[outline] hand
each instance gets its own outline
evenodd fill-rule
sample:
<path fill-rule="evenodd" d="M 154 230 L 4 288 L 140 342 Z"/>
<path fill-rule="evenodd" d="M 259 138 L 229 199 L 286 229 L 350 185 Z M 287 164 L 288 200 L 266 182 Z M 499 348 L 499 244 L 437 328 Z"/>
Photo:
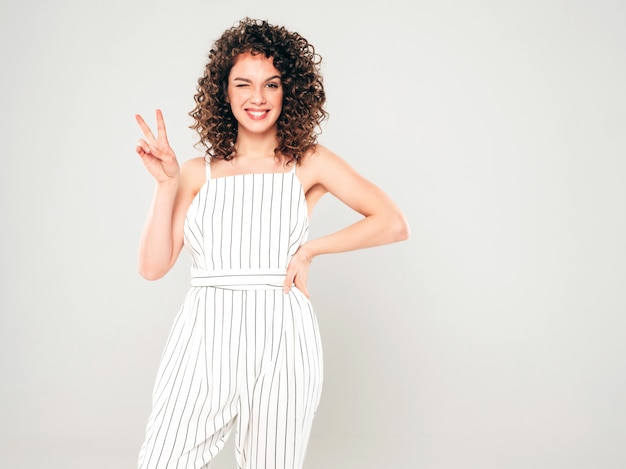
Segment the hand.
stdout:
<path fill-rule="evenodd" d="M 293 284 L 308 298 L 310 297 L 307 287 L 308 274 L 312 260 L 312 258 L 306 253 L 306 249 L 303 244 L 296 252 L 292 258 L 287 268 L 285 282 L 283 286 L 283 290 L 285 294 L 289 292 Z"/>
<path fill-rule="evenodd" d="M 179 165 L 177 161 L 176 156 L 169 144 L 163 117 L 161 111 L 157 109 L 156 113 L 157 129 L 157 137 L 155 138 L 152 132 L 144 120 L 139 114 L 135 116 L 145 138 L 140 140 L 135 150 L 141 158 L 145 166 L 158 183 L 165 183 L 173 180 L 177 178 L 179 174 Z"/>

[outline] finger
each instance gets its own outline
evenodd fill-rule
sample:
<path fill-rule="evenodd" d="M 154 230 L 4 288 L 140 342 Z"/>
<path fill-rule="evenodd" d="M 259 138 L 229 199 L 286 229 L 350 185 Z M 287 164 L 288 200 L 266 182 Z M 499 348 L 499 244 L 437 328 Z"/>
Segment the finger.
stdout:
<path fill-rule="evenodd" d="M 295 274 L 296 273 L 291 273 L 288 269 L 283 286 L 283 291 L 286 295 L 291 290 L 291 286 L 294 284 Z"/>
<path fill-rule="evenodd" d="M 296 276 L 295 281 L 295 285 L 308 299 L 310 296 L 307 288 L 307 284 L 306 279 L 300 280 L 300 277 Z"/>
<path fill-rule="evenodd" d="M 157 109 L 156 111 L 157 131 L 157 135 L 159 140 L 162 139 L 166 142 L 167 142 L 167 134 L 165 125 L 163 115 L 161 110 Z"/>
<path fill-rule="evenodd" d="M 151 130 L 143 118 L 138 114 L 134 116 L 141 129 L 146 139 L 147 140 L 153 143 L 157 141 L 156 140 Z"/>
<path fill-rule="evenodd" d="M 160 159 L 162 159 L 159 155 L 159 149 L 155 146 L 149 143 L 142 139 L 140 139 L 137 146 L 141 147 L 144 153 L 149 154 Z"/>

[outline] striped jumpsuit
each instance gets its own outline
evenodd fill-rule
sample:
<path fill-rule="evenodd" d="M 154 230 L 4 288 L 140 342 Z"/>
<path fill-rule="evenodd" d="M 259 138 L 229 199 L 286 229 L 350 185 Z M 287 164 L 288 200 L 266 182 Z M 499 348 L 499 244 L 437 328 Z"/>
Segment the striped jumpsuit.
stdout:
<path fill-rule="evenodd" d="M 235 428 L 235 456 L 239 469 L 297 469 L 302 467 L 314 415 L 320 399 L 322 380 L 322 352 L 316 317 L 306 296 L 294 286 L 285 295 L 282 286 L 289 261 L 308 235 L 308 213 L 303 189 L 296 175 L 294 162 L 292 170 L 286 173 L 244 174 L 212 179 L 207 163 L 207 180 L 190 205 L 185 219 L 184 244 L 192 256 L 191 286 L 177 315 L 162 355 L 153 392 L 152 407 L 139 457 L 139 469 L 205 468 L 224 445 L 231 432 Z"/>

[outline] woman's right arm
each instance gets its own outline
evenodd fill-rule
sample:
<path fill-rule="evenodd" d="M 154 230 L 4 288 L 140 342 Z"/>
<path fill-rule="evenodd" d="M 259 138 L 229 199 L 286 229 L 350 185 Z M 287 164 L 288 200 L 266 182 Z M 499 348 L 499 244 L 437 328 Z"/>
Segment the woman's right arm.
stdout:
<path fill-rule="evenodd" d="M 151 175 L 155 178 L 156 186 L 152 202 L 141 238 L 139 252 L 139 272 L 146 279 L 155 280 L 164 276 L 174 264 L 182 248 L 184 219 L 188 207 L 196 192 L 194 188 L 197 184 L 194 177 L 198 172 L 194 170 L 203 162 L 203 158 L 187 161 L 181 170 L 175 155 L 168 142 L 162 113 L 158 109 L 156 113 L 158 133 L 156 138 L 141 116 L 137 115 L 136 118 L 145 138 L 140 140 L 136 150 Z"/>

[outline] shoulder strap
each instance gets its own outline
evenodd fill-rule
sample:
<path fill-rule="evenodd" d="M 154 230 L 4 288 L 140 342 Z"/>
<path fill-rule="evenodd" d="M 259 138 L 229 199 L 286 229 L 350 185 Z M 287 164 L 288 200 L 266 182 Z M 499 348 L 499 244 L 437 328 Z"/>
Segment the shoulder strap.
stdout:
<path fill-rule="evenodd" d="M 205 166 L 206 178 L 207 180 L 211 179 L 211 174 L 210 161 L 211 161 L 210 157 L 206 157 L 205 155 Z"/>
<path fill-rule="evenodd" d="M 294 159 L 292 161 L 293 166 L 291 170 L 294 174 L 296 173 L 297 161 L 294 157 Z"/>

